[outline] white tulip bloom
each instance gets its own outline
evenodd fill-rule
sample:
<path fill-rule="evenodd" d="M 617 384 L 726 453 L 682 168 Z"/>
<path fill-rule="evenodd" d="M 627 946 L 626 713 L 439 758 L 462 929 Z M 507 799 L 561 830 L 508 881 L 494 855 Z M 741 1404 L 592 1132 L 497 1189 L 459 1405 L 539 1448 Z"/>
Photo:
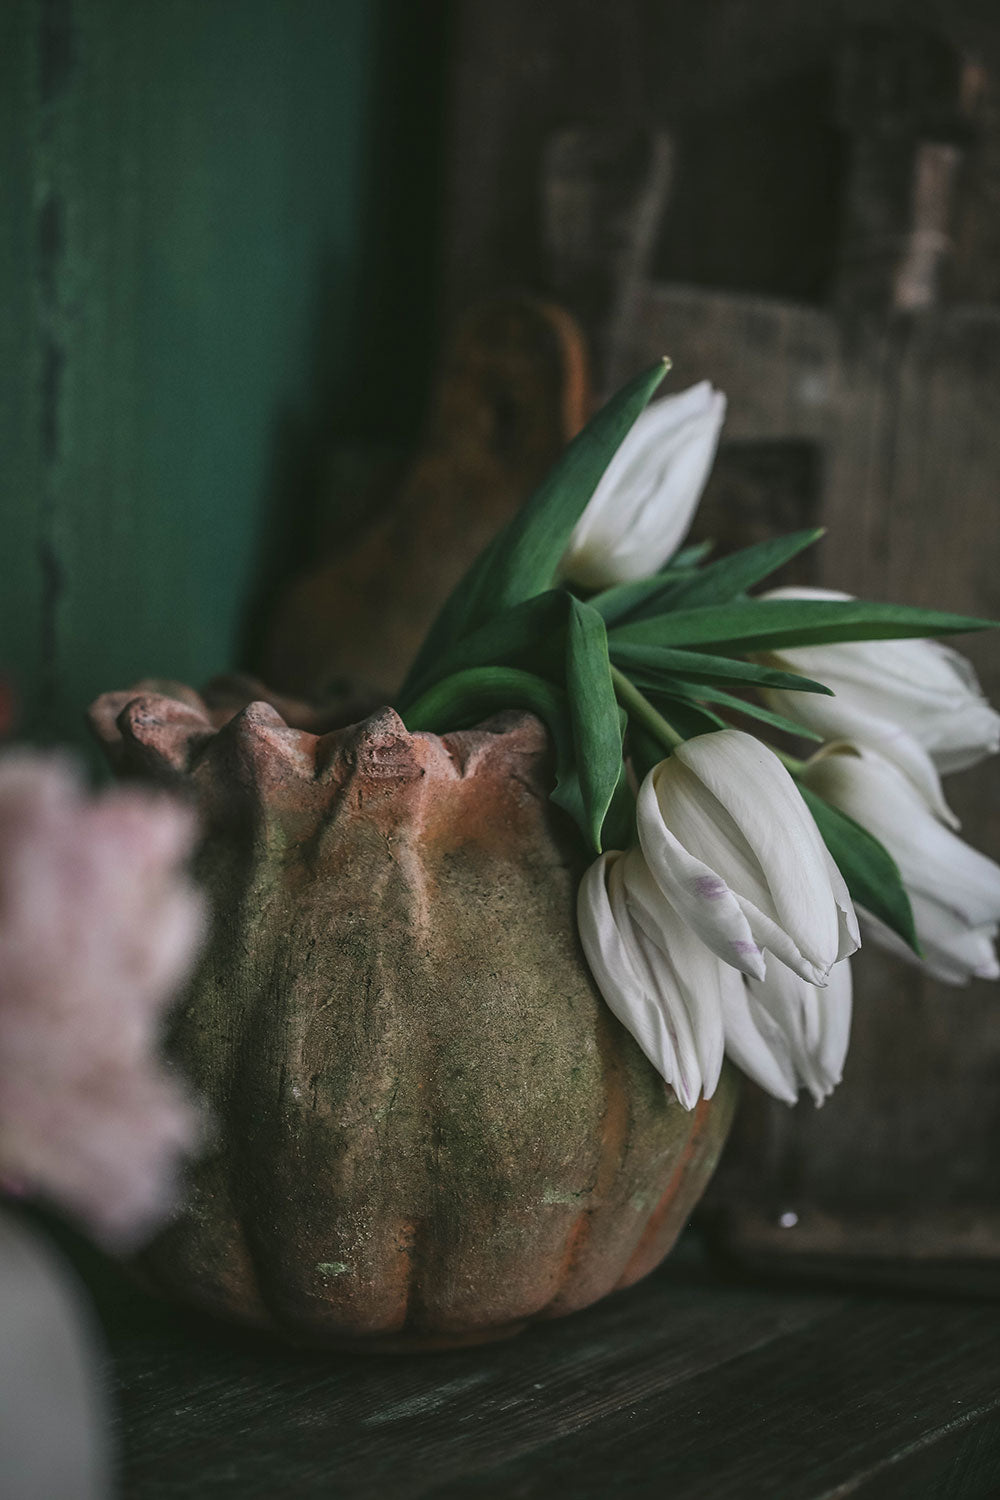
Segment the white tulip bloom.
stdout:
<path fill-rule="evenodd" d="M 679 394 L 656 401 L 640 415 L 609 464 L 571 537 L 560 568 L 565 577 L 585 588 L 599 589 L 652 574 L 674 553 L 689 527 L 713 463 L 726 407 L 726 397 L 704 381 Z"/>
<path fill-rule="evenodd" d="M 741 976 L 711 953 L 678 917 L 656 888 L 638 850 L 627 853 L 607 852 L 591 865 L 581 883 L 578 899 L 578 925 L 586 958 L 604 999 L 687 1109 L 693 1108 L 701 1096 L 711 1097 L 717 1084 L 723 1060 L 723 998 L 728 990 L 743 988 Z"/>
<path fill-rule="evenodd" d="M 925 967 L 936 976 L 950 983 L 964 983 L 973 977 L 1000 978 L 993 942 L 1000 923 L 1000 866 L 966 844 L 937 820 L 932 806 L 893 762 L 872 749 L 857 745 L 836 745 L 823 749 L 808 765 L 802 779 L 810 788 L 871 832 L 895 859 L 912 905 L 917 934 L 925 955 Z M 869 913 L 863 913 L 865 929 L 877 943 L 920 963 L 902 941 Z"/>
<path fill-rule="evenodd" d="M 765 976 L 765 949 L 810 983 L 824 986 L 833 965 L 857 950 L 860 940 L 854 909 L 845 884 L 794 781 L 774 753 L 753 736 L 737 730 L 724 730 L 688 739 L 647 775 L 638 795 L 637 820 L 640 843 L 654 880 L 677 913 L 724 962 L 761 981 Z"/>
<path fill-rule="evenodd" d="M 743 996 L 727 992 L 724 1007 L 725 1050 L 732 1060 L 764 1089 L 790 1104 L 796 1103 L 800 1087 L 807 1087 L 818 1107 L 841 1080 L 850 1035 L 852 996 L 850 962 L 842 961 L 831 968 L 828 985 L 821 989 L 809 984 L 777 961 L 772 961 L 764 981 L 747 980 Z"/>
<path fill-rule="evenodd" d="M 719 960 L 682 921 L 658 889 L 639 850 L 605 853 L 587 870 L 578 895 L 578 917 L 581 940 L 590 968 L 607 1003 L 687 1109 L 715 1093 L 724 1053 L 771 1094 L 793 1105 L 803 1085 L 820 1104 L 840 1079 L 850 1028 L 851 996 L 849 964 L 834 965 L 827 989 L 818 990 L 772 960 L 764 983 L 746 982 L 737 970 Z"/>
<path fill-rule="evenodd" d="M 874 747 L 901 767 L 925 795 L 933 794 L 926 767 L 927 754 L 941 773 L 961 770 L 1000 750 L 1000 715 L 987 702 L 971 664 L 955 650 L 930 639 L 900 639 L 786 648 L 767 656 L 767 663 L 817 679 L 833 690 L 835 698 L 766 689 L 763 695 L 769 706 L 829 739 L 847 739 Z M 820 589 L 786 588 L 771 591 L 760 597 L 847 600 L 851 595 Z M 934 810 L 955 825 L 941 797 Z"/>

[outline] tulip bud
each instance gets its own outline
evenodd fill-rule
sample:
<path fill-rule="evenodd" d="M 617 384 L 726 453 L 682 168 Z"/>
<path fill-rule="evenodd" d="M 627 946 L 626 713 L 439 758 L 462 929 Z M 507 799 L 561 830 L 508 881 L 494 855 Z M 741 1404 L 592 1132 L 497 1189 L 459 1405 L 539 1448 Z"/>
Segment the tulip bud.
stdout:
<path fill-rule="evenodd" d="M 937 815 L 957 826 L 926 768 L 927 755 L 942 774 L 963 769 L 1000 750 L 1000 715 L 987 702 L 971 664 L 956 651 L 934 640 L 906 639 L 839 643 L 786 649 L 767 657 L 768 664 L 809 676 L 831 688 L 835 697 L 765 689 L 764 696 L 769 706 L 831 740 L 842 739 L 871 746 L 904 770 L 925 797 L 932 798 Z M 850 595 L 819 589 L 788 588 L 771 591 L 763 598 L 850 599 Z"/>
<path fill-rule="evenodd" d="M 679 394 L 656 401 L 641 414 L 615 454 L 573 532 L 562 565 L 562 575 L 585 588 L 599 589 L 652 574 L 672 555 L 687 532 L 713 463 L 726 407 L 726 397 L 704 381 Z"/>
<path fill-rule="evenodd" d="M 871 832 L 895 859 L 912 905 L 917 935 L 925 954 L 925 967 L 938 978 L 951 983 L 966 983 L 971 977 L 1000 978 L 993 942 L 1000 922 L 1000 866 L 959 839 L 936 819 L 933 808 L 895 764 L 879 753 L 864 746 L 841 744 L 824 748 L 808 765 L 802 779 L 811 789 Z M 878 944 L 918 962 L 904 942 L 869 913 L 863 913 L 865 930 Z"/>
<path fill-rule="evenodd" d="M 810 983 L 824 985 L 834 963 L 850 955 L 859 945 L 858 927 L 848 890 L 792 778 L 772 751 L 748 733 L 728 729 L 687 740 L 648 774 L 638 794 L 637 815 L 639 838 L 650 872 L 667 901 L 717 956 L 753 978 L 765 979 L 765 949 Z"/>

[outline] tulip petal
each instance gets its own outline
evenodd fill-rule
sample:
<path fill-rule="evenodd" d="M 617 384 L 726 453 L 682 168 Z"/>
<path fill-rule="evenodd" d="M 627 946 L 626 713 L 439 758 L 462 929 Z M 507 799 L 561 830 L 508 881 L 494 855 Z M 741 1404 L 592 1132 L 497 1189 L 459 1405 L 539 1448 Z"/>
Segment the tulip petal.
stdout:
<path fill-rule="evenodd" d="M 726 992 L 723 1009 L 727 1053 L 740 1069 L 769 1093 L 791 1106 L 798 1102 L 795 1073 L 786 1042 L 779 1028 L 764 1011 L 752 1013 L 748 994 L 744 985 L 740 992 Z"/>
<path fill-rule="evenodd" d="M 762 689 L 761 693 L 769 707 L 832 741 L 844 740 L 871 747 L 891 761 L 907 776 L 932 812 L 949 827 L 957 829 L 961 824 L 945 799 L 938 772 L 929 754 L 910 732 L 891 720 L 858 707 L 836 682 L 828 680 L 831 674 L 824 681 L 838 695 L 832 698 L 783 690 Z M 786 670 L 800 670 L 800 663 L 791 661 L 788 654 L 767 657 L 767 662 Z M 816 710 L 805 700 L 820 699 L 820 707 Z"/>
<path fill-rule="evenodd" d="M 608 874 L 608 889 L 611 911 L 629 949 L 634 969 L 639 973 L 643 995 L 651 1005 L 654 1024 L 667 1038 L 674 1061 L 671 1083 L 679 1100 L 686 1109 L 693 1109 L 701 1093 L 702 1081 L 690 1015 L 678 987 L 673 965 L 668 958 L 665 944 L 658 944 L 655 934 L 646 933 L 634 920 L 625 885 L 626 856 L 612 864 Z"/>
<path fill-rule="evenodd" d="M 607 888 L 609 866 L 613 868 L 622 855 L 610 850 L 592 863 L 580 883 L 577 909 L 579 933 L 586 958 L 597 985 L 610 1009 L 631 1033 L 645 1054 L 669 1084 L 673 1085 L 677 1075 L 676 1051 L 662 1014 L 648 990 L 640 967 L 634 962 L 632 949 L 615 919 Z"/>
<path fill-rule="evenodd" d="M 779 1028 L 786 1042 L 797 1078 L 810 1092 L 819 1107 L 840 1080 L 849 1038 L 851 1014 L 851 977 L 849 963 L 838 963 L 831 971 L 828 987 L 820 990 L 806 982 L 779 963 L 769 963 L 767 978 L 763 984 L 748 983 L 751 1014 L 760 1027 L 760 1011 L 764 1011 Z"/>
<path fill-rule="evenodd" d="M 740 976 L 706 949 L 661 896 L 644 865 L 641 854 L 636 849 L 626 856 L 614 851 L 603 855 L 587 870 L 578 893 L 578 917 L 581 940 L 588 963 L 604 999 L 687 1109 L 693 1108 L 700 1097 L 711 1097 L 718 1083 L 724 1055 L 722 1004 L 726 990 L 742 984 Z"/>
<path fill-rule="evenodd" d="M 637 823 L 641 848 L 654 879 L 667 900 L 707 946 L 725 962 L 746 974 L 764 977 L 764 959 L 740 904 L 722 877 L 707 863 L 689 851 L 673 833 L 661 814 L 657 794 L 656 778 L 659 768 L 654 768 L 642 783 L 637 800 Z"/>
<path fill-rule="evenodd" d="M 684 392 L 653 403 L 641 414 L 612 460 L 572 534 L 562 565 L 562 573 L 585 587 L 599 588 L 649 575 L 672 554 L 686 533 L 712 464 L 725 411 L 725 398 L 704 381 Z"/>
<path fill-rule="evenodd" d="M 1000 918 L 1000 867 L 940 824 L 928 811 L 925 803 L 902 772 L 876 752 L 863 747 L 833 746 L 821 752 L 809 764 L 802 779 L 814 791 L 862 825 L 884 844 L 896 861 L 909 894 L 925 896 L 952 911 L 965 926 L 978 927 Z"/>
<path fill-rule="evenodd" d="M 821 836 L 825 861 L 838 916 L 839 940 L 836 963 L 842 962 L 858 951 L 861 945 L 860 927 L 853 900 L 843 876 Z"/>
<path fill-rule="evenodd" d="M 697 850 L 726 880 L 747 919 L 757 945 L 767 947 L 810 982 L 823 984 L 832 964 L 858 947 L 858 935 L 849 893 L 794 782 L 774 753 L 751 735 L 734 730 L 698 737 L 681 744 L 657 774 L 656 789 L 661 816 L 688 850 Z M 645 824 L 640 815 L 640 839 Z"/>
<path fill-rule="evenodd" d="M 973 978 L 992 980 L 1000 978 L 1000 969 L 994 944 L 997 936 L 996 924 L 971 929 L 957 922 L 951 914 L 923 897 L 913 896 L 912 901 L 924 956 L 922 960 L 889 928 L 870 912 L 860 910 L 865 935 L 872 943 L 949 985 L 964 986 Z"/>
<path fill-rule="evenodd" d="M 971 663 L 951 647 L 934 640 L 906 639 L 845 643 L 783 650 L 768 662 L 819 680 L 834 690 L 835 697 L 816 704 L 792 701 L 800 695 L 766 695 L 770 705 L 830 738 L 848 738 L 878 748 L 911 776 L 945 822 L 954 818 L 905 739 L 896 739 L 897 730 L 919 743 L 942 774 L 966 768 L 1000 750 L 1000 715 L 988 704 Z M 850 595 L 819 589 L 785 588 L 768 591 L 761 598 L 850 599 Z"/>
<path fill-rule="evenodd" d="M 658 889 L 639 850 L 634 850 L 621 862 L 627 903 L 637 926 L 666 957 L 676 982 L 676 1004 L 684 1009 L 705 1097 L 710 1098 L 715 1092 L 724 1059 L 724 1038 L 721 1009 L 721 988 L 728 983 L 740 984 L 739 975 L 715 956 L 677 915 Z"/>
<path fill-rule="evenodd" d="M 828 1090 L 841 1081 L 850 1038 L 853 1008 L 853 989 L 851 964 L 844 960 L 833 967 L 827 987 L 818 998 L 821 1023 L 817 1054 L 820 1067 L 829 1081 Z"/>

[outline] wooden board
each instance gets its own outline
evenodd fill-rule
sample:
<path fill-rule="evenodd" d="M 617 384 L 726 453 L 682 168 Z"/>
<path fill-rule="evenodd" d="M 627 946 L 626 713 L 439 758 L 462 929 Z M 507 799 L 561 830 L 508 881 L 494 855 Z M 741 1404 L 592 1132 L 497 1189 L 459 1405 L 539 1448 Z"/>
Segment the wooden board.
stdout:
<path fill-rule="evenodd" d="M 1000 1489 L 1000 1310 L 996 1305 L 755 1288 L 712 1274 L 689 1247 L 659 1274 L 589 1311 L 484 1349 L 417 1357 L 324 1356 L 291 1351 L 141 1299 L 114 1300 L 108 1323 L 117 1396 L 124 1493 L 132 1500 L 239 1497 L 243 1500 L 391 1500 L 544 1497 L 561 1492 L 581 1500 L 669 1495 L 674 1500 L 988 1500 Z"/>

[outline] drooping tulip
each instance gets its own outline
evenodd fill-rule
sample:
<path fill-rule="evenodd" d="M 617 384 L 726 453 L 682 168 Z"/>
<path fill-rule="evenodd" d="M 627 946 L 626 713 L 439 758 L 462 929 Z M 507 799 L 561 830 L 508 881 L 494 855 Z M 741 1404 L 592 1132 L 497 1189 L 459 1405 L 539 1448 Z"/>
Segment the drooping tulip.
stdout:
<path fill-rule="evenodd" d="M 725 1051 L 738 1066 L 766 1090 L 790 1104 L 797 1102 L 799 1088 L 807 1087 L 818 1107 L 841 1080 L 850 1034 L 852 1003 L 851 964 L 846 960 L 833 965 L 825 989 L 811 985 L 776 960 L 770 960 L 765 981 L 747 980 L 743 995 L 727 990 L 724 1002 Z"/>
<path fill-rule="evenodd" d="M 712 466 L 726 409 L 726 397 L 704 381 L 681 393 L 652 403 L 640 416 L 611 461 L 572 534 L 562 565 L 563 576 L 585 588 L 598 589 L 644 577 L 656 571 L 675 551 L 688 530 Z"/>
<path fill-rule="evenodd" d="M 908 777 L 886 757 L 865 746 L 842 743 L 826 747 L 808 765 L 802 777 L 806 785 L 879 838 L 896 862 L 912 905 L 916 929 L 929 971 L 949 983 L 963 983 L 974 977 L 995 978 L 1000 976 L 993 944 L 1000 924 L 1000 867 L 945 828 Z M 915 957 L 903 941 L 867 912 L 863 921 L 873 940 L 915 961 Z"/>
<path fill-rule="evenodd" d="M 712 1097 L 723 1062 L 723 997 L 727 989 L 742 987 L 742 977 L 708 949 L 665 901 L 652 879 L 639 850 L 606 852 L 590 866 L 579 888 L 578 924 L 585 955 L 605 1000 L 688 1110 L 702 1097 Z"/>
<path fill-rule="evenodd" d="M 578 901 L 578 927 L 590 968 L 609 1006 L 688 1109 L 715 1091 L 724 1054 L 772 1095 L 792 1105 L 804 1085 L 820 1104 L 840 1079 L 850 1030 L 851 994 L 849 963 L 835 964 L 826 990 L 807 983 L 771 957 L 765 981 L 749 981 L 708 949 L 662 896 L 639 849 L 605 853 L 590 867 L 581 884 Z"/>
<path fill-rule="evenodd" d="M 1000 750 L 1000 716 L 986 700 L 971 664 L 959 652 L 934 640 L 904 639 L 837 643 L 784 649 L 767 657 L 768 664 L 815 678 L 833 690 L 835 697 L 769 689 L 763 692 L 769 706 L 831 740 L 845 739 L 872 746 L 906 772 L 945 820 L 955 822 L 926 772 L 926 755 L 942 773 L 961 770 Z M 847 600 L 853 596 L 829 590 L 784 587 L 762 597 Z"/>
<path fill-rule="evenodd" d="M 765 952 L 769 951 L 806 981 L 823 986 L 833 965 L 859 947 L 858 927 L 848 890 L 792 778 L 774 753 L 750 734 L 727 729 L 687 740 L 647 775 L 638 795 L 637 824 L 643 853 L 659 889 L 678 914 L 723 961 L 760 980 L 765 977 Z"/>

